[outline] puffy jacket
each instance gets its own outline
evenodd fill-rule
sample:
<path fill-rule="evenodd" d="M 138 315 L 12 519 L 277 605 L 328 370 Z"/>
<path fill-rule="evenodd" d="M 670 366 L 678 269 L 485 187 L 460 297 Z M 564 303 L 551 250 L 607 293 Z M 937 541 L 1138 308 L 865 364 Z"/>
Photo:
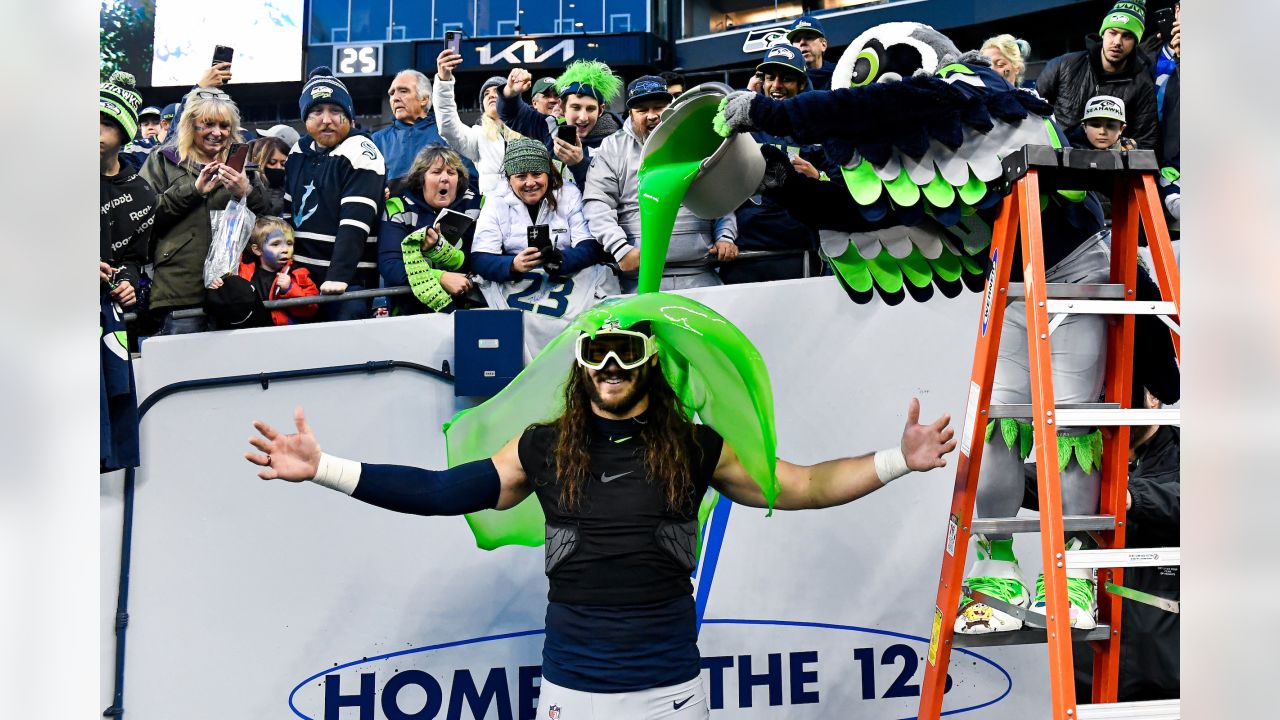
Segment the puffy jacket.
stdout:
<path fill-rule="evenodd" d="M 552 244 L 561 250 L 563 257 L 560 273 L 566 276 L 604 260 L 599 246 L 592 235 L 582 211 L 582 196 L 575 186 L 567 183 L 555 192 L 556 209 L 552 210 L 545 197 L 538 209 L 536 222 L 531 222 L 529 210 L 507 184 L 503 184 L 496 193 L 486 198 L 477 223 L 472 243 L 472 265 L 479 276 L 495 282 L 508 282 L 519 277 L 512 269 L 513 256 L 528 247 L 527 228 L 536 223 L 549 225 Z"/>
<path fill-rule="evenodd" d="M 321 293 L 306 269 L 302 267 L 290 265 L 287 271 L 291 281 L 289 289 L 282 293 L 276 283 L 277 275 L 273 275 L 264 297 L 259 287 L 255 286 L 262 300 L 268 301 L 292 298 L 317 296 Z M 270 310 L 273 325 L 280 326 L 294 324 L 297 319 L 313 317 L 319 310 L 319 304 L 310 304 Z M 245 259 L 252 255 L 248 254 L 241 259 L 238 271 L 239 276 L 252 284 L 258 268 L 258 261 Z"/>
<path fill-rule="evenodd" d="M 425 202 L 420 191 L 407 188 L 398 195 L 387 200 L 380 224 L 378 238 L 378 266 L 385 287 L 410 285 L 402 245 L 404 237 L 417 230 L 434 226 L 440 212 Z M 468 189 L 462 188 L 449 209 L 476 218 L 479 213 L 479 198 Z M 410 314 L 423 312 L 426 306 L 414 296 L 392 296 L 390 302 L 393 314 Z M 475 229 L 474 223 L 466 232 L 458 245 L 465 258 L 460 268 L 447 268 L 463 272 L 470 272 L 471 244 Z"/>
<path fill-rule="evenodd" d="M 632 122 L 628 117 L 621 129 L 601 142 L 591 161 L 583 194 L 585 215 L 591 231 L 605 252 L 620 262 L 634 247 L 640 246 L 641 233 L 637 174 L 641 163 L 643 143 L 634 130 Z M 717 240 L 735 243 L 737 236 L 737 221 L 732 213 L 712 222 L 698 218 L 682 206 L 677 214 L 663 275 L 672 276 L 695 274 L 706 270 L 712 263 L 707 253 Z"/>
<path fill-rule="evenodd" d="M 554 132 L 561 122 L 557 117 L 541 113 L 529 106 L 520 96 L 508 98 L 501 90 L 498 94 L 498 108 L 500 117 L 508 127 L 523 135 L 543 142 L 554 155 Z M 588 135 L 582 139 L 583 160 L 576 165 L 568 167 L 574 182 L 580 188 L 585 186 L 586 175 L 591 162 L 592 152 L 622 127 L 622 120 L 611 112 L 602 109 L 596 124 Z"/>
<path fill-rule="evenodd" d="M 220 185 L 209 195 L 201 195 L 194 186 L 202 166 L 179 163 L 176 146 L 162 146 L 150 153 L 141 171 L 142 175 L 157 193 L 154 225 L 152 229 L 153 288 L 150 303 L 152 309 L 174 308 L 200 305 L 204 298 L 203 265 L 212 241 L 211 212 L 225 209 L 233 198 L 228 190 Z M 267 210 L 263 181 L 258 173 L 249 169 L 251 190 L 246 199 L 248 209 L 256 214 L 264 214 Z"/>
<path fill-rule="evenodd" d="M 1152 68 L 1147 58 L 1135 48 L 1126 67 L 1117 73 L 1105 73 L 1101 63 L 1101 39 L 1095 35 L 1086 39 L 1086 50 L 1063 55 L 1048 61 L 1037 81 L 1036 91 L 1054 107 L 1054 117 L 1075 143 L 1083 139 L 1080 129 L 1082 115 L 1089 99 L 1097 95 L 1110 95 L 1121 98 L 1125 103 L 1127 126 L 1125 135 L 1134 139 L 1141 149 L 1155 149 L 1157 141 L 1157 112 L 1155 83 Z"/>
<path fill-rule="evenodd" d="M 457 110 L 455 94 L 456 81 L 437 79 L 434 86 L 435 90 L 433 109 L 439 132 L 446 142 L 462 156 L 474 162 L 479 175 L 478 182 L 478 193 L 485 196 L 495 191 L 506 179 L 502 166 L 506 145 L 509 140 L 521 136 L 503 125 L 492 130 L 487 128 L 484 118 L 471 127 L 463 124 Z"/>

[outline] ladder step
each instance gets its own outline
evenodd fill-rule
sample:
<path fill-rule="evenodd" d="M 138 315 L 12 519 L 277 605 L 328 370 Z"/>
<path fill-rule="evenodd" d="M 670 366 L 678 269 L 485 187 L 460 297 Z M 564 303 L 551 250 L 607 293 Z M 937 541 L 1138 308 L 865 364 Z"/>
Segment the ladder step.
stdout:
<path fill-rule="evenodd" d="M 1065 568 L 1151 567 L 1170 566 L 1180 566 L 1180 547 L 1167 547 L 1165 548 L 1129 548 L 1065 551 Z"/>
<path fill-rule="evenodd" d="M 1180 699 L 1168 700 L 1077 705 L 1077 717 L 1082 720 L 1177 720 L 1181 717 L 1180 708 Z"/>
<path fill-rule="evenodd" d="M 1051 299 L 1046 302 L 1046 312 L 1051 315 L 1066 313 L 1071 314 L 1158 315 L 1179 315 L 1176 304 L 1164 301 L 1149 301 L 1073 299 L 1068 300 Z"/>
<path fill-rule="evenodd" d="M 1046 629 L 1025 628 L 1015 631 L 990 633 L 975 635 L 957 633 L 953 635 L 953 647 L 986 647 L 1031 644 L 1044 644 L 1047 640 Z M 1071 630 L 1072 642 L 1106 640 L 1110 637 L 1110 625 L 1099 625 L 1091 630 Z"/>
<path fill-rule="evenodd" d="M 1074 427 L 1172 425 L 1180 425 L 1180 408 L 1139 409 L 1120 409 L 1117 403 L 1080 403 L 1055 406 L 1055 424 L 1059 427 Z M 1032 417 L 1032 404 L 1004 404 L 989 406 L 988 418 L 1013 418 L 1028 419 Z"/>
<path fill-rule="evenodd" d="M 989 409 L 988 417 L 992 419 L 1005 418 L 1013 418 L 1028 419 L 1032 417 L 1032 404 L 992 404 Z M 1120 403 L 1064 403 L 1056 407 L 1058 412 L 1066 410 L 1120 410 Z"/>
<path fill-rule="evenodd" d="M 1050 299 L 1097 300 L 1123 300 L 1125 296 L 1125 290 L 1123 284 L 1046 283 L 1046 297 Z M 1025 285 L 1020 283 L 1011 283 L 1007 290 L 1008 298 L 1025 298 Z"/>
<path fill-rule="evenodd" d="M 1038 517 L 1010 517 L 1008 518 L 992 518 L 974 519 L 971 523 L 971 532 L 975 534 L 1006 533 L 1025 533 L 1040 532 L 1040 521 Z M 1110 531 L 1115 529 L 1115 517 L 1108 515 L 1063 516 L 1064 527 L 1065 531 Z"/>

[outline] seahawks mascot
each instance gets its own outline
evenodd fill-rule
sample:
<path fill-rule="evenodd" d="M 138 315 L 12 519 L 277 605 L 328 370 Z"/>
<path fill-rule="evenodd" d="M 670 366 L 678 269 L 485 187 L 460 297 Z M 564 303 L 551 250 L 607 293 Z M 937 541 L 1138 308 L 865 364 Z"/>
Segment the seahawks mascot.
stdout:
<path fill-rule="evenodd" d="M 821 229 L 822 250 L 843 288 L 856 303 L 879 296 L 889 303 L 982 289 L 994 219 L 1009 184 L 1003 180 L 1002 159 L 1027 144 L 1061 147 L 1066 138 L 1052 120 L 1052 107 L 1033 93 L 1012 87 L 976 52 L 962 54 L 948 38 L 927 25 L 903 22 L 874 26 L 853 41 L 835 68 L 831 91 L 806 92 L 782 102 L 751 92 L 735 92 L 724 99 L 713 124 L 720 135 L 762 131 L 824 146 L 830 160 L 841 166 L 843 177 L 824 182 L 795 173 L 784 154 L 763 146 L 767 162 L 762 189 L 801 221 Z M 1046 281 L 1053 283 L 1106 283 L 1109 276 L 1109 236 L 1098 199 L 1084 192 L 1059 191 L 1041 196 Z M 1107 321 L 1100 315 L 1069 315 L 1053 333 L 1053 385 L 1058 403 L 1096 403 L 1103 392 Z M 1024 462 L 1033 447 L 1031 424 L 1010 417 L 988 425 L 977 499 L 979 517 L 1016 516 L 1024 496 Z M 968 586 L 1009 603 L 1044 611 L 1043 576 L 1032 591 L 1020 572 L 1010 534 L 977 536 L 977 559 L 969 573 Z M 1064 515 L 1096 514 L 1098 505 L 1101 434 L 1096 428 L 1058 429 Z M 1025 307 L 1016 298 L 1005 313 L 991 403 L 1030 404 Z M 956 619 L 957 633 L 984 633 L 1020 629 L 1024 621 L 968 598 Z M 1096 626 L 1095 588 L 1091 570 L 1068 570 L 1072 627 L 1086 629 Z M 1011 282 L 1021 281 L 1020 250 L 1014 249 Z M 1176 378 L 1169 393 L 1155 393 L 1164 400 L 1176 401 Z"/>

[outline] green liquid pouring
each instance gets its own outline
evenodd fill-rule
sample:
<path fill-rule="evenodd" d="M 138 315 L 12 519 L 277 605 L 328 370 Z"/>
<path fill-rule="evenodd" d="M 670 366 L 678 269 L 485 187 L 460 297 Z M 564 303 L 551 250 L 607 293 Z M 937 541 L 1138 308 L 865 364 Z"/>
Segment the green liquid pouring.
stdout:
<path fill-rule="evenodd" d="M 662 145 L 645 156 L 638 172 L 641 225 L 641 259 L 639 267 L 638 293 L 655 292 L 659 290 L 674 223 L 686 193 L 697 175 L 701 163 L 718 149 L 723 140 L 713 129 L 712 121 L 718 109 L 718 99 L 713 102 L 701 102 L 688 109 L 680 126 L 668 135 Z"/>

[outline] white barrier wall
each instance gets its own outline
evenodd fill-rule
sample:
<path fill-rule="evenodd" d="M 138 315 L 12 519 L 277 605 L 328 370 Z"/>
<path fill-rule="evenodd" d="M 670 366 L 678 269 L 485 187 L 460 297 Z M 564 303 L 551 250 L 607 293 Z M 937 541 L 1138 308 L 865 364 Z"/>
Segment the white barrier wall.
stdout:
<path fill-rule="evenodd" d="M 546 590 L 541 547 L 478 551 L 463 519 L 396 515 L 307 483 L 262 482 L 243 458 L 253 418 L 290 428 L 292 407 L 301 404 L 326 452 L 362 460 L 444 467 L 441 425 L 456 409 L 450 383 L 397 369 L 376 374 L 286 381 L 179 393 L 156 403 L 143 420 L 143 466 L 137 474 L 125 706 L 130 720 L 257 718 L 376 720 L 533 717 Z M 711 523 L 698 581 L 704 606 L 700 645 L 714 718 L 913 718 L 927 645 L 953 475 L 950 468 L 907 477 L 850 506 L 815 512 L 774 514 L 727 504 Z M 910 396 L 919 396 L 927 419 L 949 411 L 961 423 L 979 304 L 978 294 L 895 306 L 851 304 L 831 278 L 688 291 L 738 324 L 763 352 L 774 385 L 780 457 L 803 463 L 871 451 L 897 442 Z M 452 320 L 445 315 L 149 339 L 138 367 L 139 398 L 177 380 L 395 359 L 435 366 L 452 359 Z M 1043 645 L 953 652 L 947 708 L 963 718 L 1035 718 L 1048 716 Z M 119 546 L 119 483 L 103 482 L 103 697 L 110 704 L 112 633 Z M 1036 536 L 1018 540 L 1027 573 L 1037 572 Z"/>

